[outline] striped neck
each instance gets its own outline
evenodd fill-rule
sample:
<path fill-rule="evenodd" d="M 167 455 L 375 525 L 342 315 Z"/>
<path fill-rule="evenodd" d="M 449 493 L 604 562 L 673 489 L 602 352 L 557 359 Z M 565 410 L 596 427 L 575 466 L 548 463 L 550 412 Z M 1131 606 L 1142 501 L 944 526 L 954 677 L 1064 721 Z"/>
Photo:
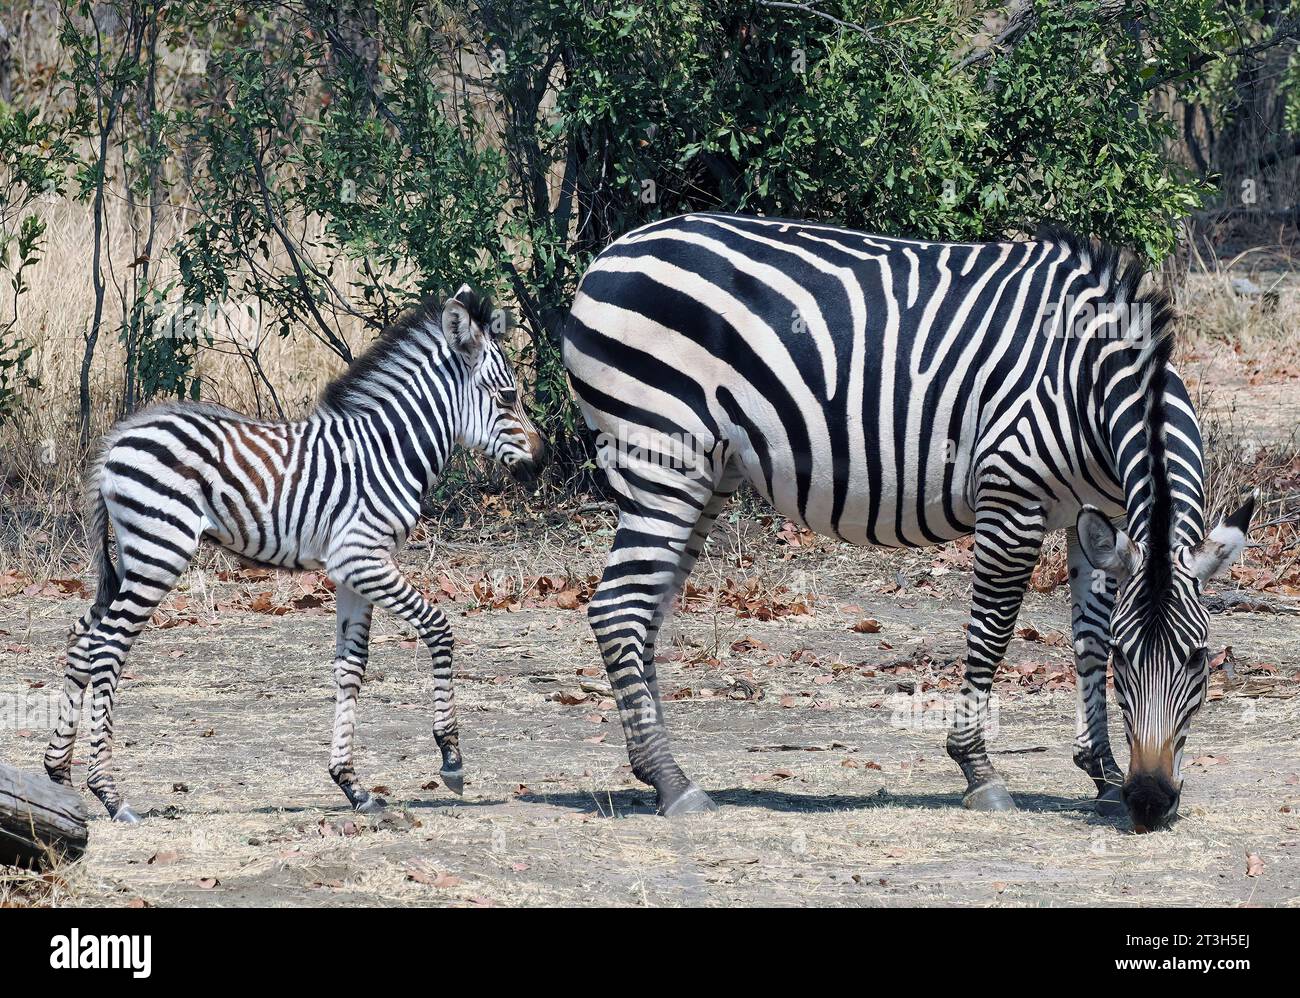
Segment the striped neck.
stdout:
<path fill-rule="evenodd" d="M 368 367 L 361 378 L 351 374 L 346 393 L 327 396 L 316 413 L 317 418 L 341 420 L 370 452 L 381 455 L 408 495 L 421 496 L 435 484 L 462 432 L 460 420 L 464 405 L 463 366 L 455 362 L 441 337 L 431 332 L 421 336 L 409 336 L 400 350 L 390 350 L 383 363 Z"/>

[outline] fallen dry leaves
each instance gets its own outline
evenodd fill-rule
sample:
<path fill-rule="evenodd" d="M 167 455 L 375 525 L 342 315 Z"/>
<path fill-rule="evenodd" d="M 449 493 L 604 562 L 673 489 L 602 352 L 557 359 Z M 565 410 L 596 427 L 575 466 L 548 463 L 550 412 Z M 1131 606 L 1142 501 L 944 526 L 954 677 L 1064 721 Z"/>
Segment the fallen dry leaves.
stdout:
<path fill-rule="evenodd" d="M 444 889 L 458 886 L 462 883 L 461 879 L 445 871 L 431 870 L 416 866 L 407 867 L 406 874 L 407 880 L 427 886 Z"/>

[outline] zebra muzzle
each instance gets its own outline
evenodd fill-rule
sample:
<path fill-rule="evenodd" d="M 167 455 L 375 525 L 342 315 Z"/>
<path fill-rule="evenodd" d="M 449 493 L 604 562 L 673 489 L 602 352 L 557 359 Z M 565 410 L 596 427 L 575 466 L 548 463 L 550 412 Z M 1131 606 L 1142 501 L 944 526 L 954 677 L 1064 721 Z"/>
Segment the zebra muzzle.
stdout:
<path fill-rule="evenodd" d="M 509 465 L 510 474 L 522 484 L 533 484 L 548 461 L 548 448 L 544 439 L 536 432 L 528 434 L 529 453 L 527 458 L 522 458 Z"/>
<path fill-rule="evenodd" d="M 1167 824 L 1176 816 L 1180 797 L 1179 790 L 1162 773 L 1139 772 L 1131 773 L 1122 790 L 1123 801 L 1132 821 L 1135 832 L 1142 834 L 1161 828 Z"/>

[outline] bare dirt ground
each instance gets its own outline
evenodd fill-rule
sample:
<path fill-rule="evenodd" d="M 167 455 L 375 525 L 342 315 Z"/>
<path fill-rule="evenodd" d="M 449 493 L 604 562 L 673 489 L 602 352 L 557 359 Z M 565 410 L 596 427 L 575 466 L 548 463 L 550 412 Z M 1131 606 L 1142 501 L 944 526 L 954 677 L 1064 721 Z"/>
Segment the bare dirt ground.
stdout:
<path fill-rule="evenodd" d="M 749 519 L 723 525 L 694 580 L 699 589 L 661 641 L 661 681 L 678 759 L 721 806 L 716 814 L 672 821 L 652 816 L 653 795 L 627 773 L 621 731 L 582 609 L 563 609 L 599 567 L 609 536 L 604 516 L 594 513 L 522 541 L 460 536 L 451 545 L 407 556 L 425 591 L 454 590 L 443 602 L 457 634 L 457 685 L 468 781 L 463 800 L 436 785 L 437 755 L 429 730 L 430 680 L 426 657 L 387 616 L 378 616 L 371 665 L 358 710 L 357 771 L 392 803 L 380 817 L 353 816 L 326 773 L 331 714 L 332 612 L 286 576 L 261 579 L 194 571 L 177 600 L 135 647 L 119 697 L 117 762 L 127 799 L 151 816 L 138 828 L 113 825 L 87 793 L 93 817 L 89 855 L 41 898 L 54 903 L 109 905 L 678 905 L 1073 905 L 1296 905 L 1300 895 L 1300 616 L 1238 613 L 1214 617 L 1211 644 L 1234 648 L 1235 675 L 1217 674 L 1188 746 L 1182 817 L 1171 830 L 1144 836 L 1092 813 L 1092 786 L 1070 761 L 1074 708 L 1065 588 L 1030 593 L 998 692 L 994 757 L 1022 809 L 1017 814 L 977 815 L 960 807 L 961 776 L 943 751 L 944 705 L 954 693 L 969 583 L 960 549 L 892 554 L 813 543 Z M 64 634 L 84 602 L 46 590 L 0 598 L 0 693 L 43 703 L 60 672 Z M 0 726 L 0 757 L 38 772 L 47 729 Z M 515 598 L 521 578 L 550 572 L 562 592 Z M 763 578 L 754 592 L 724 579 Z M 1259 876 L 1247 876 L 1247 855 L 1263 861 Z M 1112 738 L 1124 743 L 1115 709 Z"/>

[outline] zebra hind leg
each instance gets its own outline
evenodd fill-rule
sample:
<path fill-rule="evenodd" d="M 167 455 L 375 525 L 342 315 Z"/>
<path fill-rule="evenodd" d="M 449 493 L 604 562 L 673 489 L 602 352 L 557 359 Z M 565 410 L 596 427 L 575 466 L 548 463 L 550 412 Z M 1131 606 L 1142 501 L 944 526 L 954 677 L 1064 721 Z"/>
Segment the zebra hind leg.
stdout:
<path fill-rule="evenodd" d="M 66 786 L 72 786 L 71 766 L 76 735 L 83 707 L 84 693 L 90 679 L 88 652 L 91 632 L 97 627 L 118 589 L 116 578 L 111 592 L 99 591 L 93 603 L 69 630 L 65 655 L 65 672 L 57 718 L 44 758 L 44 765 L 48 776 L 53 782 Z"/>
<path fill-rule="evenodd" d="M 706 504 L 687 544 L 686 549 L 678 564 L 674 579 L 668 591 L 662 599 L 647 631 L 642 657 L 643 671 L 662 723 L 662 703 L 658 686 L 655 662 L 655 651 L 658 634 L 670 615 L 673 602 L 684 586 L 707 542 L 717 517 L 733 493 L 739 482 L 728 477 Z"/>
<path fill-rule="evenodd" d="M 1028 582 L 1040 551 L 1044 530 L 1042 513 L 1008 507 L 990 507 L 977 510 L 972 610 L 967 636 L 967 658 L 955 722 L 947 738 L 947 753 L 958 763 L 969 784 L 962 803 L 971 810 L 1002 811 L 1016 810 L 1015 803 L 988 756 L 984 737 L 989 718 L 989 699 L 995 671 L 1005 655 Z"/>
<path fill-rule="evenodd" d="M 372 604 L 348 587 L 340 584 L 336 593 L 336 654 L 333 666 L 336 694 L 336 700 L 329 773 L 356 811 L 366 813 L 381 811 L 388 802 L 359 786 L 353 766 L 352 742 L 355 729 L 355 705 L 364 677 L 368 656 Z"/>
<path fill-rule="evenodd" d="M 349 556 L 327 567 L 327 574 L 337 585 L 350 587 L 363 599 L 393 613 L 411 625 L 423 641 L 431 655 L 434 684 L 433 734 L 442 758 L 441 777 L 447 788 L 458 795 L 463 794 L 464 778 L 452 679 L 452 653 L 454 641 L 450 626 L 442 611 L 428 602 L 416 588 L 403 577 L 387 553 L 359 557 Z"/>
<path fill-rule="evenodd" d="M 619 524 L 601 581 L 588 607 L 588 616 L 609 675 L 624 730 L 633 774 L 656 790 L 658 812 L 669 817 L 717 809 L 708 795 L 686 776 L 670 752 L 653 666 L 653 641 L 665 613 L 699 553 L 725 496 L 710 495 L 698 502 L 689 492 L 660 486 L 664 490 L 643 502 L 623 499 Z M 670 495 L 672 513 L 663 509 Z"/>
<path fill-rule="evenodd" d="M 87 784 L 115 821 L 138 823 L 139 815 L 122 800 L 112 773 L 113 706 L 127 654 L 154 611 L 172 589 L 188 561 L 178 567 L 171 563 L 181 551 L 168 544 L 168 555 L 146 554 L 130 544 L 124 547 L 124 566 L 118 591 L 102 615 L 87 632 L 69 644 L 64 685 L 58 720 L 45 756 L 46 771 L 54 781 L 71 784 L 70 769 L 84 690 L 89 686 L 91 695 L 91 746 Z"/>
<path fill-rule="evenodd" d="M 1114 578 L 1092 567 L 1080 547 L 1076 531 L 1072 527 L 1067 532 L 1067 562 L 1072 601 L 1072 635 L 1077 675 L 1077 731 L 1073 755 L 1074 761 L 1097 785 L 1097 813 L 1109 816 L 1120 816 L 1126 812 L 1122 796 L 1123 774 L 1114 757 L 1110 746 L 1106 699 L 1106 681 L 1110 642 L 1110 626 L 1117 585 Z"/>

